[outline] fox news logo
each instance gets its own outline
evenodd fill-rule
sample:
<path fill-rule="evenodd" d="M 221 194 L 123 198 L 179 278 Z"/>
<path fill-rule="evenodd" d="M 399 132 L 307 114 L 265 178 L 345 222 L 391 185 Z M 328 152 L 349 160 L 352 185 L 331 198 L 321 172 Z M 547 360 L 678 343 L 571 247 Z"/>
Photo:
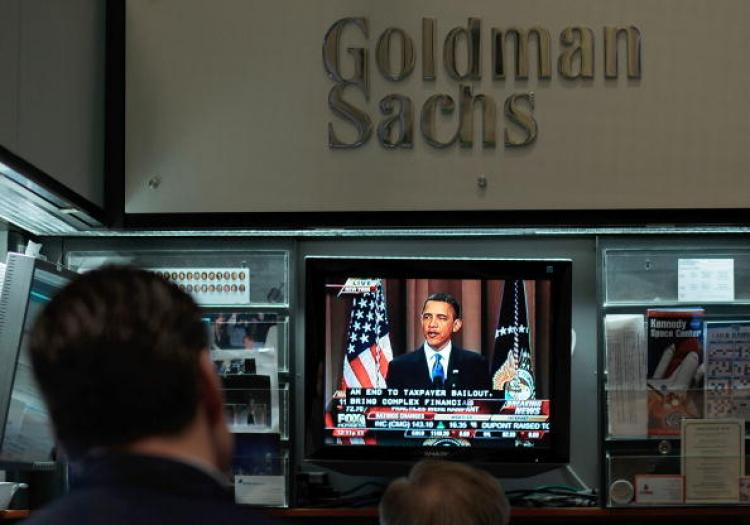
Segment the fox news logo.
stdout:
<path fill-rule="evenodd" d="M 338 414 L 338 427 L 343 428 L 366 428 L 365 414 L 347 413 L 342 414 Z"/>

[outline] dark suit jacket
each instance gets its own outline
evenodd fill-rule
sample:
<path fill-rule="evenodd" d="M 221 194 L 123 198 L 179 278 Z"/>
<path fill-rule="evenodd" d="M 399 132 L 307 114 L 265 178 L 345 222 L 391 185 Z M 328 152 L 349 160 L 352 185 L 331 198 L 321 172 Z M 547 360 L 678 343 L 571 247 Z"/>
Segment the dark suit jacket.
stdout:
<path fill-rule="evenodd" d="M 109 456 L 89 462 L 84 466 L 76 487 L 68 494 L 39 511 L 33 512 L 24 525 L 92 525 L 96 524 L 119 525 L 140 525 L 173 524 L 185 525 L 214 524 L 240 524 L 267 525 L 274 522 L 248 508 L 235 505 L 232 492 L 205 472 L 186 464 L 161 458 L 123 454 Z"/>
<path fill-rule="evenodd" d="M 453 346 L 451 350 L 450 361 L 446 370 L 446 375 L 445 388 L 472 389 L 490 389 L 490 378 L 487 360 L 480 354 Z M 388 388 L 412 388 L 427 389 L 434 388 L 430 376 L 425 353 L 423 345 L 414 351 L 394 358 L 389 365 L 386 381 Z"/>

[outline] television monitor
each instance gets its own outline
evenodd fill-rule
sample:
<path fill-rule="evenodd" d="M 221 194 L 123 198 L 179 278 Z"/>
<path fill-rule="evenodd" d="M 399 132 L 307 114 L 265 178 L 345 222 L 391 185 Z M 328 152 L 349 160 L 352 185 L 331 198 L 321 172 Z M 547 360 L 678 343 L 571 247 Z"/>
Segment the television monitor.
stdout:
<path fill-rule="evenodd" d="M 27 348 L 29 334 L 37 315 L 56 293 L 68 283 L 76 274 L 48 262 L 17 253 L 8 253 L 5 274 L 0 297 L 0 463 L 7 468 L 29 466 L 37 469 L 54 468 L 54 451 L 55 443 L 46 407 L 35 381 Z"/>
<path fill-rule="evenodd" d="M 505 476 L 524 476 L 562 466 L 569 461 L 572 261 L 556 259 L 402 258 L 307 257 L 305 263 L 305 393 L 306 461 L 349 473 L 393 474 L 421 457 L 434 457 L 470 461 Z"/>

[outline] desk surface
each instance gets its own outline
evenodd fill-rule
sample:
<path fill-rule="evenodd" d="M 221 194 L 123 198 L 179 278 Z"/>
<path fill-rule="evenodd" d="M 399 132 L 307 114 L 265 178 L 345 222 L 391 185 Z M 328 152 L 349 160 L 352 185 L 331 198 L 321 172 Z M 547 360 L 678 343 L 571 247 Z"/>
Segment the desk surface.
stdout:
<path fill-rule="evenodd" d="M 13 520 L 26 518 L 29 514 L 29 510 L 0 510 L 0 521 L 5 520 Z"/>
<path fill-rule="evenodd" d="M 666 518 L 679 519 L 681 523 L 688 522 L 703 521 L 716 517 L 734 518 L 733 523 L 750 523 L 750 507 L 734 506 L 724 507 L 669 507 L 605 509 L 599 508 L 527 508 L 515 507 L 512 511 L 511 523 L 525 523 L 554 521 L 555 524 L 563 523 L 590 522 L 594 520 L 618 521 L 623 520 L 643 522 L 662 521 Z M 322 521 L 329 522 L 345 521 L 352 524 L 363 523 L 377 523 L 377 508 L 291 508 L 289 509 L 268 509 L 263 512 L 271 516 L 282 518 L 294 518 L 312 522 Z M 0 512 L 0 521 L 6 520 L 11 521 L 28 517 L 29 510 L 6 510 Z"/>
<path fill-rule="evenodd" d="M 736 506 L 724 506 L 720 507 L 650 507 L 605 509 L 601 508 L 533 508 L 513 507 L 511 515 L 511 523 L 568 523 L 600 521 L 662 522 L 666 519 L 679 519 L 681 523 L 688 522 L 703 521 L 718 517 L 733 518 L 732 523 L 750 523 L 750 507 Z M 290 509 L 268 509 L 267 514 L 277 517 L 297 518 L 314 522 L 320 521 L 333 522 L 346 522 L 354 525 L 362 523 L 377 523 L 377 508 L 292 508 Z"/>

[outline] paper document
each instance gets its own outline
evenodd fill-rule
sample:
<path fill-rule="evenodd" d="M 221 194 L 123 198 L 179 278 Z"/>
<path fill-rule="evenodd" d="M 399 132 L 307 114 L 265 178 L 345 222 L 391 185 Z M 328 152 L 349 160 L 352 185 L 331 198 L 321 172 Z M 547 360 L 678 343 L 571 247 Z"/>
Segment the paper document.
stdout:
<path fill-rule="evenodd" d="M 706 321 L 704 330 L 705 362 L 705 418 L 733 418 L 750 419 L 750 321 L 736 320 Z"/>
<path fill-rule="evenodd" d="M 678 302 L 730 302 L 735 300 L 734 277 L 734 259 L 727 258 L 723 259 L 678 259 Z"/>
<path fill-rule="evenodd" d="M 736 419 L 684 419 L 682 423 L 682 473 L 685 480 L 685 503 L 727 503 L 739 501 L 739 492 L 740 480 L 744 475 L 744 443 L 745 439 L 744 420 Z"/>
<path fill-rule="evenodd" d="M 604 322 L 606 345 L 608 428 L 610 436 L 619 437 L 642 437 L 647 435 L 648 418 L 646 384 L 646 346 L 644 316 L 636 314 L 612 314 L 606 316 Z"/>

